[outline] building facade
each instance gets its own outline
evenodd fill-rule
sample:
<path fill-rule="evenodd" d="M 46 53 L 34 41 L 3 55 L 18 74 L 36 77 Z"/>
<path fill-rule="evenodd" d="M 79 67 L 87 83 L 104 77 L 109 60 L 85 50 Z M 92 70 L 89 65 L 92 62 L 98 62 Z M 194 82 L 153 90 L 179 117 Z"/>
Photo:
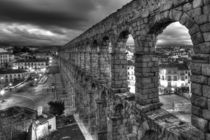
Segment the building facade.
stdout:
<path fill-rule="evenodd" d="M 176 89 L 181 88 L 190 88 L 190 83 L 191 85 L 190 78 L 191 73 L 187 66 L 186 66 L 183 64 L 169 64 L 167 65 L 162 65 L 160 66 L 159 75 L 159 85 L 160 83 L 159 90 L 159 94 L 161 94 L 174 93 Z"/>
<path fill-rule="evenodd" d="M 0 68 L 8 67 L 10 64 L 11 66 L 11 64 L 14 60 L 14 55 L 12 53 L 8 52 L 0 52 Z"/>
<path fill-rule="evenodd" d="M 28 59 L 24 60 L 17 60 L 14 64 L 14 68 L 17 69 L 31 70 L 44 69 L 47 67 L 47 60 L 43 59 Z"/>
<path fill-rule="evenodd" d="M 135 85 L 136 81 L 135 76 L 135 67 L 132 61 L 128 61 L 127 70 L 127 75 L 128 77 L 127 78 L 129 91 L 132 93 L 135 93 Z"/>
<path fill-rule="evenodd" d="M 27 78 L 28 72 L 24 70 L 5 69 L 1 69 L 0 72 L 0 84 L 7 84 L 7 83 L 23 80 L 26 76 Z"/>

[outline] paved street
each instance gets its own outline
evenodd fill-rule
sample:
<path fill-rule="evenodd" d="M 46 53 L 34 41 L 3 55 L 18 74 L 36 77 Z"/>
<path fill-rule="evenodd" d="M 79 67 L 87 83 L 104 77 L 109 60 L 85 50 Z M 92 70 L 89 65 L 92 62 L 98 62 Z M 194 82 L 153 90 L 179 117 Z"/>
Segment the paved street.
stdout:
<path fill-rule="evenodd" d="M 187 122 L 191 122 L 191 104 L 190 100 L 188 100 L 184 98 L 174 94 L 175 95 L 164 95 L 160 96 L 160 102 L 164 104 L 163 105 L 162 108 L 173 114 L 179 118 L 183 121 Z"/>
<path fill-rule="evenodd" d="M 0 110 L 8 108 L 14 106 L 20 106 L 27 107 L 33 109 L 37 109 L 38 106 L 42 106 L 47 104 L 49 101 L 54 99 L 54 92 L 50 91 L 52 90 L 47 90 L 48 87 L 50 87 L 52 82 L 54 82 L 54 80 L 53 75 L 49 75 L 47 82 L 44 84 L 38 84 L 37 86 L 33 86 L 33 87 L 28 86 L 23 89 L 24 90 L 19 92 L 11 91 L 11 92 L 9 96 L 5 98 L 5 102 L 1 103 L 0 106 Z"/>
<path fill-rule="evenodd" d="M 60 78 L 57 78 L 61 75 L 58 73 L 56 74 L 48 74 L 47 77 L 48 77 L 46 82 L 42 84 L 38 84 L 35 86 L 29 86 L 29 85 L 22 88 L 22 90 L 18 92 L 14 91 L 9 92 L 5 98 L 5 102 L 1 103 L 0 104 L 0 110 L 8 108 L 14 106 L 19 106 L 31 108 L 36 110 L 38 106 L 43 106 L 47 105 L 48 102 L 55 99 L 55 92 L 50 88 L 52 88 L 52 84 L 55 83 L 57 91 L 56 93 L 60 93 L 58 92 L 62 90 L 59 88 L 63 88 L 61 86 L 57 85 L 57 83 L 61 83 Z M 55 61 L 54 59 L 51 66 L 55 66 L 57 65 Z M 49 69 L 53 71 L 55 69 L 52 67 Z M 24 85 L 23 83 L 22 87 Z"/>

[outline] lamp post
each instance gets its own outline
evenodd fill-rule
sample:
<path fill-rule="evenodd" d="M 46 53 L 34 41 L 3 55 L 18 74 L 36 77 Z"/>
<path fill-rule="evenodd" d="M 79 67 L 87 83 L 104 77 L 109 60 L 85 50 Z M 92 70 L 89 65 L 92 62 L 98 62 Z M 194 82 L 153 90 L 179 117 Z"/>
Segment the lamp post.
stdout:
<path fill-rule="evenodd" d="M 2 98 L 1 102 L 3 103 L 5 100 L 4 101 L 3 97 L 5 93 L 5 90 L 3 88 L 0 92 Z"/>
<path fill-rule="evenodd" d="M 11 92 L 13 84 L 11 83 L 9 83 L 9 89 Z"/>
<path fill-rule="evenodd" d="M 4 77 L 1 77 L 0 79 L 1 89 L 3 87 L 4 79 Z"/>

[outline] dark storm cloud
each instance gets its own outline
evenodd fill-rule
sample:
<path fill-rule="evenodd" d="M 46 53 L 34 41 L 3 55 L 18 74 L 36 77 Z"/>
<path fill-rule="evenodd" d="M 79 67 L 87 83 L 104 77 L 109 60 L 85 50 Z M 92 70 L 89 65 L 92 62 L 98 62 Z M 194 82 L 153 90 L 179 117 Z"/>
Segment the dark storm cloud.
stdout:
<path fill-rule="evenodd" d="M 63 45 L 78 35 L 91 26 L 104 18 L 119 8 L 131 0 L 115 0 L 114 2 L 111 0 L 0 0 L 0 27 L 1 25 L 0 34 L 0 42 L 15 42 L 20 44 L 24 42 L 26 44 L 30 43 L 41 44 L 45 44 L 47 43 L 52 44 L 54 43 Z M 44 43 L 43 40 L 47 40 Z"/>
<path fill-rule="evenodd" d="M 74 38 L 87 29 L 91 26 L 95 24 L 113 12 L 120 8 L 125 4 L 132 0 L 0 0 L 0 42 L 11 42 L 14 44 L 37 44 L 44 45 L 49 44 L 63 45 Z M 189 43 L 189 36 L 186 35 L 186 29 L 181 28 L 175 25 L 167 31 L 163 32 L 159 37 L 158 43 L 163 44 L 170 42 L 175 42 L 178 40 L 184 43 Z"/>
<path fill-rule="evenodd" d="M 74 12 L 62 10 L 62 7 L 57 7 L 61 9 L 61 10 L 55 9 L 47 9 L 48 7 L 37 8 L 33 8 L 33 6 L 27 4 L 17 3 L 17 1 L 7 0 L 1 0 L 0 3 L 0 10 L 1 8 L 0 17 L 0 21 L 3 22 L 17 22 L 22 23 L 33 24 L 41 26 L 58 26 L 66 28 L 77 29 L 81 30 L 81 29 L 85 28 L 85 22 L 88 22 L 88 12 L 92 10 L 90 9 L 95 7 L 93 6 L 88 6 L 88 8 L 85 8 L 81 6 L 84 11 L 84 14 L 80 13 L 82 12 L 72 11 Z M 54 7 L 50 7 L 48 8 L 52 8 Z"/>

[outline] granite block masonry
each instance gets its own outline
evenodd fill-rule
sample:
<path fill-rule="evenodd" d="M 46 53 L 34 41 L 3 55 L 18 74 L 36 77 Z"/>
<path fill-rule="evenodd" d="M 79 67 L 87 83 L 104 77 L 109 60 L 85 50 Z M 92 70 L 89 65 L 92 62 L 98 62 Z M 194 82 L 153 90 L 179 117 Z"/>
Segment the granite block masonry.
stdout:
<path fill-rule="evenodd" d="M 96 136 L 98 140 L 133 140 L 156 139 L 173 140 L 177 139 L 190 140 L 208 140 L 210 131 L 210 120 L 209 116 L 210 108 L 209 102 L 210 98 L 210 43 L 210 0 L 134 0 L 129 3 L 86 31 L 82 34 L 62 47 L 59 53 L 59 58 L 64 77 L 67 77 L 72 82 L 66 82 L 69 86 L 73 88 L 71 93 L 75 103 L 75 110 L 86 124 L 92 135 Z M 155 47 L 157 36 L 168 24 L 178 21 L 188 28 L 194 47 L 195 55 L 192 59 L 191 69 L 192 73 L 192 109 L 192 126 L 181 121 L 161 109 L 157 90 L 158 86 L 158 60 L 155 55 Z M 128 88 L 126 79 L 127 75 L 126 69 L 127 65 L 126 59 L 125 44 L 129 34 L 133 36 L 135 43 L 135 65 L 136 87 L 136 94 L 131 96 L 128 92 Z"/>

